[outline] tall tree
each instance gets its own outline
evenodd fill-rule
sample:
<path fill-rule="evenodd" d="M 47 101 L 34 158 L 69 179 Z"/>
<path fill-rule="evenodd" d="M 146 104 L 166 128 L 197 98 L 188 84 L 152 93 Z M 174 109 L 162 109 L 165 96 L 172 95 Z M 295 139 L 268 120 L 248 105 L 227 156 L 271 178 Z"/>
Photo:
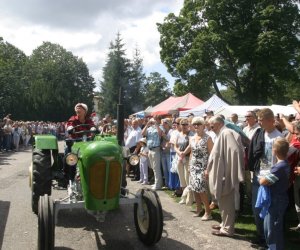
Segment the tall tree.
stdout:
<path fill-rule="evenodd" d="M 130 106 L 129 91 L 129 81 L 130 73 L 129 75 L 130 66 L 130 62 L 125 56 L 125 52 L 124 45 L 120 36 L 120 33 L 118 33 L 115 41 L 110 43 L 108 58 L 105 65 L 103 69 L 103 81 L 100 82 L 101 93 L 103 98 L 102 99 L 101 111 L 102 115 L 108 113 L 116 117 L 117 113 L 117 105 L 119 98 L 119 91 L 121 87 L 123 91 L 124 110 L 125 116 L 129 115 L 132 111 Z"/>
<path fill-rule="evenodd" d="M 172 95 L 172 93 L 168 86 L 169 85 L 167 79 L 161 76 L 161 74 L 157 72 L 151 72 L 149 76 L 147 77 L 146 78 L 146 85 L 145 83 L 143 94 L 144 92 L 144 108 L 146 108 L 149 106 L 154 106 L 163 101 Z"/>
<path fill-rule="evenodd" d="M 143 109 L 144 105 L 144 97 L 142 91 L 145 83 L 146 77 L 144 72 L 143 71 L 143 60 L 141 56 L 139 48 L 135 48 L 134 53 L 133 59 L 131 63 L 130 75 L 129 84 L 130 87 L 128 92 L 129 96 L 129 100 L 131 104 L 130 107 L 131 105 L 132 112 L 137 112 Z"/>
<path fill-rule="evenodd" d="M 160 33 L 161 58 L 172 75 L 178 78 L 177 89 L 185 89 L 179 85 L 185 85 L 187 91 L 199 89 L 196 94 L 200 97 L 207 94 L 213 88 L 217 95 L 222 98 L 219 86 L 225 86 L 233 91 L 235 99 L 241 104 L 265 104 L 273 102 L 283 103 L 287 101 L 283 96 L 288 96 L 284 83 L 289 81 L 289 86 L 295 87 L 299 82 L 299 43 L 300 14 L 295 0 L 280 0 L 276 1 L 268 0 L 195 0 L 185 0 L 178 17 L 172 13 L 167 16 L 162 24 L 158 24 L 158 29 Z"/>
<path fill-rule="evenodd" d="M 28 86 L 24 80 L 24 67 L 27 61 L 26 55 L 20 50 L 11 44 L 5 41 L 0 36 L 0 118 L 1 118 L 9 113 L 13 114 L 13 119 L 24 119 L 24 98 L 28 90 Z"/>
<path fill-rule="evenodd" d="M 44 42 L 43 44 L 33 51 L 27 66 L 27 79 L 30 84 L 30 89 L 31 111 L 32 119 L 47 119 L 56 121 L 65 120 L 72 114 L 74 113 L 74 105 L 78 102 L 84 102 L 91 108 L 93 104 L 93 90 L 95 86 L 94 80 L 90 75 L 86 64 L 80 59 L 79 59 L 59 45 L 48 42 Z"/>

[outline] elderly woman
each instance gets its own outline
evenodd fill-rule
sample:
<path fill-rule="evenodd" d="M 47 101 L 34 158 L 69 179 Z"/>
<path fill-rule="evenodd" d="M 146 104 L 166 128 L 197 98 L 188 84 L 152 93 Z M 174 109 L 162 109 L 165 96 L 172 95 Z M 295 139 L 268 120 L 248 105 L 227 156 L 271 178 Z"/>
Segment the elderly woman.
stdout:
<path fill-rule="evenodd" d="M 188 119 L 183 118 L 180 122 L 181 131 L 180 132 L 177 138 L 176 143 L 174 148 L 176 152 L 177 156 L 177 169 L 179 177 L 181 190 L 182 189 L 183 191 L 187 186 L 189 182 L 189 152 L 191 152 L 187 149 L 189 144 L 189 135 L 190 137 L 189 130 L 189 126 Z M 185 199 L 183 199 L 178 203 L 183 204 L 185 203 Z"/>
<path fill-rule="evenodd" d="M 213 147 L 213 143 L 211 137 L 207 135 L 204 131 L 205 127 L 205 120 L 201 117 L 194 117 L 192 121 L 192 125 L 195 129 L 195 135 L 190 138 L 190 142 L 188 147 L 191 151 L 190 170 L 190 177 L 189 181 L 191 188 L 194 193 L 197 209 L 194 217 L 199 217 L 202 211 L 202 207 L 201 203 L 203 203 L 205 208 L 205 214 L 201 218 L 202 221 L 212 220 L 211 213 L 209 206 L 208 195 L 208 185 L 205 173 L 207 166 L 209 155 Z"/>

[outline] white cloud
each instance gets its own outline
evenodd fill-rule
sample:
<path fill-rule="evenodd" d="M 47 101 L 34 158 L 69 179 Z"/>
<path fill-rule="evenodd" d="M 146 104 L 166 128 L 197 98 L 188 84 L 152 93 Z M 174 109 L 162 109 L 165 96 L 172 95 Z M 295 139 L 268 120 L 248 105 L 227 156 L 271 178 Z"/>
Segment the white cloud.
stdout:
<path fill-rule="evenodd" d="M 131 59 L 133 51 L 136 46 L 140 49 L 144 62 L 145 72 L 156 71 L 161 68 L 161 72 L 167 79 L 171 80 L 171 76 L 166 73 L 165 67 L 161 64 L 159 54 L 159 34 L 155 23 L 162 22 L 169 12 L 178 13 L 183 4 L 183 0 L 108 0 L 34 0 L 0 0 L 0 14 L 1 18 L 0 27 L 0 36 L 23 51 L 28 55 L 45 41 L 59 44 L 77 56 L 82 58 L 87 64 L 91 73 L 97 82 L 101 77 L 103 65 L 104 66 L 110 42 L 115 40 L 117 32 L 120 32 L 122 38 L 127 52 L 127 56 Z"/>

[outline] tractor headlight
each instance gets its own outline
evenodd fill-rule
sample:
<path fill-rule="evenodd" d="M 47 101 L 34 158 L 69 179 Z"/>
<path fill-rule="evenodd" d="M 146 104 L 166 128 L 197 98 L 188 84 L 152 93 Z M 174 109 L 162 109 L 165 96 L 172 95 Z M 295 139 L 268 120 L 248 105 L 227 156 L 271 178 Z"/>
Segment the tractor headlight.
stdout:
<path fill-rule="evenodd" d="M 137 155 L 132 155 L 129 157 L 129 161 L 130 165 L 134 166 L 138 165 L 139 161 L 139 156 Z"/>
<path fill-rule="evenodd" d="M 66 163 L 71 166 L 75 166 L 76 165 L 78 161 L 78 157 L 77 155 L 73 153 L 69 153 L 66 157 Z"/>

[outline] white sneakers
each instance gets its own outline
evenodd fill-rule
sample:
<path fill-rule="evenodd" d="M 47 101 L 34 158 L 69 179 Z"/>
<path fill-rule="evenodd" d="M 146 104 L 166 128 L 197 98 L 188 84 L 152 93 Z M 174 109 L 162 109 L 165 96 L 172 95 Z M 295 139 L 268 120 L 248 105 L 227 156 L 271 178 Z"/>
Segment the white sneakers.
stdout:
<path fill-rule="evenodd" d="M 204 214 L 201 218 L 202 221 L 206 221 L 211 220 L 213 219 L 211 215 L 212 214 Z"/>
<path fill-rule="evenodd" d="M 185 199 L 181 199 L 179 202 L 179 204 L 186 204 L 186 200 Z"/>

